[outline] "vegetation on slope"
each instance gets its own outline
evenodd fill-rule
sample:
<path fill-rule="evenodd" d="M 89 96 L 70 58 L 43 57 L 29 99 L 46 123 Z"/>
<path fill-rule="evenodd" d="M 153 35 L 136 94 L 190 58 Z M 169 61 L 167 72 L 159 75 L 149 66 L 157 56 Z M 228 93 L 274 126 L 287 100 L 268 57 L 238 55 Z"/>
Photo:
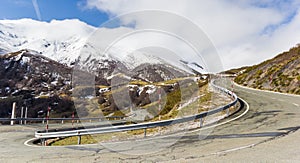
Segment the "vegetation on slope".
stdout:
<path fill-rule="evenodd" d="M 244 72 L 239 74 L 235 79 L 235 82 L 242 85 L 247 86 L 254 88 L 275 91 L 296 94 L 300 94 L 300 46 L 298 45 L 292 48 L 288 51 L 280 54 L 274 58 L 263 62 L 257 65 L 252 66 L 247 68 Z"/>

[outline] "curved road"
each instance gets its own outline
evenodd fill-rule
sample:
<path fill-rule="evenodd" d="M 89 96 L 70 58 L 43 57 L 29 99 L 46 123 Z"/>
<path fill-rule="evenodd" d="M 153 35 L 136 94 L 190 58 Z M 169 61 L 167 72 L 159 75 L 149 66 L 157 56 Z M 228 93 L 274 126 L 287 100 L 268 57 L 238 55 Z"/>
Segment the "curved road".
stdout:
<path fill-rule="evenodd" d="M 299 161 L 300 159 L 300 129 L 300 96 L 291 96 L 254 90 L 235 86 L 235 91 L 237 95 L 247 101 L 250 106 L 249 112 L 241 118 L 235 121 L 213 128 L 213 130 L 209 130 L 210 134 L 205 140 L 199 140 L 206 131 L 197 131 L 184 135 L 179 141 L 174 144 L 172 142 L 177 140 L 177 136 L 158 139 L 152 139 L 127 143 L 116 143 L 101 145 L 90 145 L 59 147 L 38 147 L 26 146 L 22 143 L 33 137 L 33 132 L 38 128 L 34 126 L 0 126 L 0 162 L 16 162 L 22 160 L 22 162 L 51 162 L 55 161 L 64 162 L 160 162 L 189 162 L 210 161 L 235 162 L 290 161 Z M 164 150 L 154 153 L 150 153 L 160 148 L 160 144 L 170 143 Z M 112 151 L 109 149 L 118 149 L 122 153 Z"/>

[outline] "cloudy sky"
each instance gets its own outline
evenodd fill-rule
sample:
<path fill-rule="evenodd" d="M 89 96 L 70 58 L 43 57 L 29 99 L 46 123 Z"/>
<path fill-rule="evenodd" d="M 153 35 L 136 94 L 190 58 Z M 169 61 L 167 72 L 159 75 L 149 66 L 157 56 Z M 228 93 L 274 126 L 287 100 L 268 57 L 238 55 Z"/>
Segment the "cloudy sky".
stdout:
<path fill-rule="evenodd" d="M 32 0 L 20 0 L 12 1 L 4 0 L 0 3 L 6 3 L 17 9 L 21 4 L 27 13 L 21 12 L 10 13 L 1 5 L 0 9 L 1 19 L 15 19 L 24 17 L 28 17 L 39 20 L 48 21 L 55 19 L 76 18 L 89 24 L 94 26 L 98 26 L 113 17 L 124 14 L 136 11 L 151 10 L 156 10 L 167 11 L 178 15 L 184 17 L 194 23 L 204 32 L 214 45 L 221 59 L 225 69 L 247 65 L 255 64 L 270 58 L 281 52 L 288 50 L 300 42 L 300 0 L 81 0 L 77 1 L 67 0 L 63 1 L 59 0 L 50 0 L 46 1 Z M 133 28 L 149 23 L 158 18 L 150 17 L 147 19 L 136 16 L 131 18 L 130 22 L 134 22 Z M 178 26 L 175 22 L 172 26 Z M 120 28 L 116 25 L 115 28 Z"/>

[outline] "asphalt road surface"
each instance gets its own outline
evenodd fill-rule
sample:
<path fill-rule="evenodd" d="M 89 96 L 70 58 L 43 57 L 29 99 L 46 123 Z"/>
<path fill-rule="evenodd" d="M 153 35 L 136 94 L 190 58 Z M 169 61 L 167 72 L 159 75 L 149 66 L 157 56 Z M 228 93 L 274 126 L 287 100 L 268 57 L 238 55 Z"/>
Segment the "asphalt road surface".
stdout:
<path fill-rule="evenodd" d="M 57 147 L 44 147 L 27 146 L 23 143 L 33 137 L 35 130 L 39 127 L 31 126 L 0 126 L 0 162 L 197 162 L 201 161 L 218 162 L 263 162 L 267 161 L 274 162 L 300 161 L 300 131 L 297 130 L 300 128 L 300 96 L 292 96 L 266 92 L 248 89 L 235 86 L 234 89 L 238 96 L 242 98 L 248 102 L 250 109 L 247 114 L 235 121 L 206 130 L 197 131 L 183 135 L 178 135 L 156 139 L 148 139 L 118 143 L 92 145 L 88 145 Z"/>

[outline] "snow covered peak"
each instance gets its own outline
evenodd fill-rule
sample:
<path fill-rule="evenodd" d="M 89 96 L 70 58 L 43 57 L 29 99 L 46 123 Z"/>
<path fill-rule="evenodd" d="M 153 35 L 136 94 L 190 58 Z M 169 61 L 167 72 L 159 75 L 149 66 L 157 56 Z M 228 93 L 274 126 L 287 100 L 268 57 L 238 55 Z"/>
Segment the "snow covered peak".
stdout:
<path fill-rule="evenodd" d="M 33 50 L 44 56 L 63 64 L 71 66 L 77 63 L 79 67 L 94 71 L 98 69 L 101 64 L 105 67 L 104 62 L 120 62 L 129 69 L 133 69 L 143 64 L 159 64 L 170 65 L 189 72 L 191 71 L 179 62 L 180 58 L 173 55 L 168 51 L 163 51 L 161 47 L 156 50 L 151 45 L 150 50 L 146 50 L 148 46 L 153 44 L 158 46 L 157 38 L 162 39 L 158 36 L 152 37 L 152 33 L 144 35 L 126 35 L 129 33 L 134 33 L 134 29 L 129 27 L 109 28 L 96 28 L 85 23 L 77 19 L 53 20 L 49 22 L 40 21 L 29 19 L 21 19 L 17 20 L 0 20 L 0 54 L 2 54 L 19 51 L 23 49 L 28 49 Z M 115 41 L 121 39 L 121 41 Z"/>
<path fill-rule="evenodd" d="M 89 35 L 97 29 L 84 23 L 77 19 L 53 20 L 50 22 L 43 22 L 30 19 L 21 19 L 19 20 L 0 20 L 0 53 L 4 53 L 18 51 L 22 49 L 31 49 L 37 51 L 42 54 L 50 58 L 58 61 L 62 63 L 70 64 L 70 63 L 75 61 L 78 57 L 81 49 L 84 45 Z"/>

